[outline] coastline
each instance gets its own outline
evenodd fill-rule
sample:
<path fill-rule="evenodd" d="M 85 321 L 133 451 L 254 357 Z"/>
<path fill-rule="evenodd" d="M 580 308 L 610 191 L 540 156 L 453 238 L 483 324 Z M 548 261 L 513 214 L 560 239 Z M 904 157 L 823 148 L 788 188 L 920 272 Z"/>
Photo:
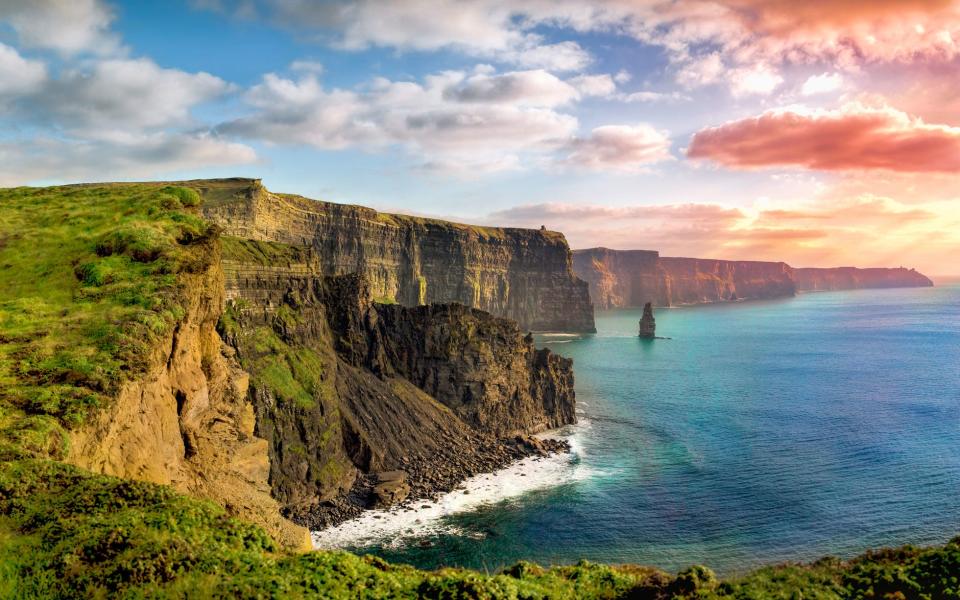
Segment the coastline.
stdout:
<path fill-rule="evenodd" d="M 535 453 L 513 460 L 493 470 L 475 474 L 458 481 L 455 485 L 426 497 L 410 498 L 399 504 L 383 509 L 364 509 L 351 518 L 342 520 L 322 529 L 310 530 L 314 550 L 335 550 L 377 545 L 389 547 L 400 547 L 415 539 L 438 534 L 465 534 L 443 523 L 447 516 L 517 498 L 529 492 L 561 485 L 582 479 L 589 474 L 580 467 L 580 451 L 573 437 L 579 426 L 569 425 L 560 429 L 540 433 L 532 438 L 544 442 L 551 442 L 561 448 L 547 453 Z"/>

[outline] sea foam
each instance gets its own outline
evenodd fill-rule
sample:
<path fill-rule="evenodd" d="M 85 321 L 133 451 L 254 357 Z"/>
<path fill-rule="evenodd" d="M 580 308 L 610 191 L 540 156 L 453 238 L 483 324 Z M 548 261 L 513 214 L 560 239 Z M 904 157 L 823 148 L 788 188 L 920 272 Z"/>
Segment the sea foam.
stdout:
<path fill-rule="evenodd" d="M 447 522 L 445 518 L 451 515 L 470 511 L 529 493 L 585 479 L 591 476 L 589 469 L 580 460 L 581 449 L 576 438 L 584 427 L 590 427 L 588 422 L 543 436 L 563 438 L 571 444 L 571 452 L 543 457 L 528 457 L 496 472 L 477 475 L 466 480 L 456 489 L 433 500 L 421 500 L 388 509 L 366 511 L 360 516 L 336 526 L 311 533 L 314 548 L 327 550 L 376 545 L 387 547 L 401 547 L 413 539 L 439 534 L 464 536 L 483 535 L 460 530 Z"/>

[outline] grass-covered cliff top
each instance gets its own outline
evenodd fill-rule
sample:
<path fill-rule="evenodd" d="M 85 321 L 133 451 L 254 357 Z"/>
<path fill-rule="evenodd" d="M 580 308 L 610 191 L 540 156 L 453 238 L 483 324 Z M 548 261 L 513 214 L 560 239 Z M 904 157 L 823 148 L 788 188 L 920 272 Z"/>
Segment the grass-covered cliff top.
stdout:
<path fill-rule="evenodd" d="M 261 528 L 230 518 L 220 506 L 183 496 L 164 486 L 93 474 L 58 461 L 65 455 L 70 431 L 111 400 L 124 381 L 139 377 L 157 340 L 163 339 L 184 315 L 180 304 L 185 275 L 207 267 L 218 238 L 197 215 L 203 181 L 181 185 L 151 184 L 95 185 L 0 190 L 0 598 L 416 598 L 931 598 L 960 598 L 960 539 L 941 548 L 904 548 L 871 554 L 846 562 L 828 558 L 812 565 L 770 567 L 722 583 L 704 567 L 693 567 L 673 576 L 648 567 L 584 564 L 546 569 L 523 562 L 494 575 L 455 569 L 427 572 L 343 553 L 284 553 Z M 262 262 L 288 258 L 281 249 L 230 241 L 232 256 Z"/>
<path fill-rule="evenodd" d="M 34 455 L 63 456 L 68 438 L 63 431 L 82 424 L 89 412 L 109 401 L 124 381 L 142 371 L 153 344 L 172 329 L 184 313 L 179 303 L 178 274 L 201 269 L 210 253 L 201 248 L 209 236 L 206 224 L 195 213 L 200 198 L 194 190 L 173 186 L 106 185 L 0 189 L 0 443 L 6 442 Z"/>

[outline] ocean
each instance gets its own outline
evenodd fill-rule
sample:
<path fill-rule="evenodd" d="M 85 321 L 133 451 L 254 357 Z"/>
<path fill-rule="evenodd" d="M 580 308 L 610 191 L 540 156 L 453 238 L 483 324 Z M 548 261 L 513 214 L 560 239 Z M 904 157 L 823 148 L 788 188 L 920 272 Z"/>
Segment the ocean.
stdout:
<path fill-rule="evenodd" d="M 813 560 L 826 555 L 850 557 L 868 548 L 887 545 L 943 543 L 960 532 L 960 284 L 928 288 L 806 293 L 790 299 L 657 309 L 657 334 L 671 339 L 641 340 L 636 336 L 641 309 L 599 311 L 596 335 L 539 336 L 537 342 L 574 359 L 579 423 L 552 434 L 569 440 L 574 450 L 568 455 L 528 460 L 500 473 L 479 476 L 437 502 L 417 503 L 417 509 L 370 512 L 357 521 L 314 534 L 317 547 L 347 549 L 421 567 L 460 566 L 492 571 L 522 559 L 545 564 L 568 564 L 581 560 L 654 565 L 673 572 L 691 564 L 706 564 L 725 576 L 766 564 Z"/>

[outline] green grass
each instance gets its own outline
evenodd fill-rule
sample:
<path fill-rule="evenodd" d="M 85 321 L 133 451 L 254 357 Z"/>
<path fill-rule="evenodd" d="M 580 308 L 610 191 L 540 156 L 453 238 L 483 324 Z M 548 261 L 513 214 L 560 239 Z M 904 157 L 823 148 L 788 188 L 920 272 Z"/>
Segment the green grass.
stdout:
<path fill-rule="evenodd" d="M 203 246 L 211 240 L 207 226 L 194 211 L 200 199 L 196 191 L 176 186 L 108 185 L 0 189 L 0 368 L 0 437 L 31 453 L 61 455 L 66 437 L 59 428 L 70 429 L 82 423 L 90 411 L 104 405 L 124 381 L 142 372 L 152 346 L 183 317 L 178 275 L 203 269 L 211 253 Z"/>
<path fill-rule="evenodd" d="M 201 195 L 185 186 L 125 184 L 0 190 L 0 599 L 109 598 L 599 598 L 952 600 L 960 598 L 960 537 L 942 547 L 889 549 L 870 553 L 849 561 L 830 558 L 808 565 L 773 566 L 721 582 L 705 567 L 692 567 L 673 576 L 648 567 L 580 564 L 547 568 L 523 562 L 492 575 L 454 568 L 430 572 L 340 552 L 286 553 L 259 527 L 231 518 L 221 506 L 178 494 L 169 487 L 93 474 L 54 460 L 65 455 L 70 430 L 111 399 L 124 381 L 142 374 L 153 346 L 168 335 L 185 316 L 181 301 L 190 276 L 208 266 L 220 241 L 195 213 Z M 301 347 L 279 334 L 305 324 L 308 317 L 286 306 L 278 310 L 270 327 L 243 326 L 244 302 L 237 302 L 221 317 L 220 332 L 236 342 L 255 385 L 269 388 L 280 401 L 303 407 L 334 403 L 332 347 Z M 309 258 L 288 246 L 223 238 L 226 259 L 265 265 L 304 262 Z M 317 476 L 336 478 L 338 465 L 331 460 Z M 210 188 L 228 200 L 233 192 L 226 182 Z M 338 434 L 333 426 L 323 436 Z"/>

